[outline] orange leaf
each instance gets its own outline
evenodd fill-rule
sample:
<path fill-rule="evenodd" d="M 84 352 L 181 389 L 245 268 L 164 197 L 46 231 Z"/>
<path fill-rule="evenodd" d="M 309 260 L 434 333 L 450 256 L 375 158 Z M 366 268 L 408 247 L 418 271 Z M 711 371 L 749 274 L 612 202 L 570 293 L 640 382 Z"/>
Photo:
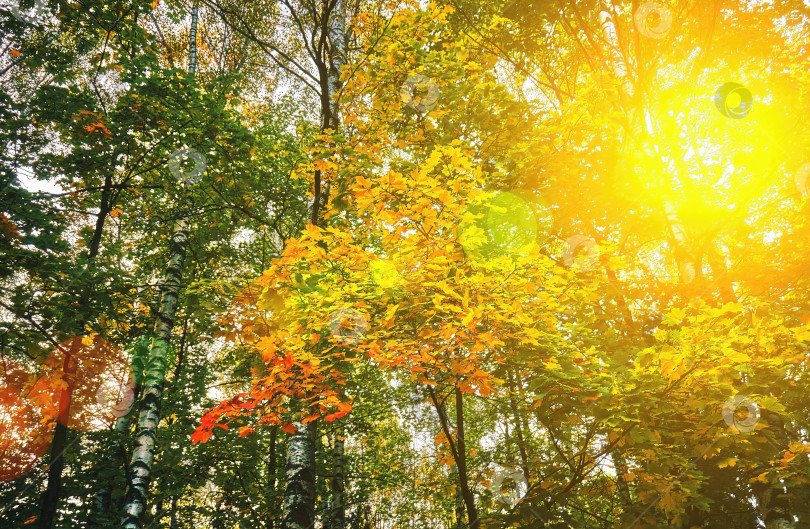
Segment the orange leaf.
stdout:
<path fill-rule="evenodd" d="M 289 434 L 292 434 L 296 433 L 297 429 L 298 428 L 294 425 L 290 424 L 285 424 L 281 426 L 282 430 Z"/>
<path fill-rule="evenodd" d="M 211 431 L 203 428 L 198 428 L 191 436 L 191 440 L 194 445 L 198 442 L 204 443 L 208 441 L 212 435 Z"/>

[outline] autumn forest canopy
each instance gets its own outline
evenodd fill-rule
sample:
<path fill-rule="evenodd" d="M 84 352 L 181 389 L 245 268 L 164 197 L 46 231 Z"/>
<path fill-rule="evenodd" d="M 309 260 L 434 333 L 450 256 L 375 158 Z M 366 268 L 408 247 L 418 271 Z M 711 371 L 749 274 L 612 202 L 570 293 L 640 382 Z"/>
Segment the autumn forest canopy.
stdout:
<path fill-rule="evenodd" d="M 154 0 L 0 0 L 0 527 L 51 529 L 481 529 L 810 528 L 810 2 L 806 0 L 481 0 Z"/>

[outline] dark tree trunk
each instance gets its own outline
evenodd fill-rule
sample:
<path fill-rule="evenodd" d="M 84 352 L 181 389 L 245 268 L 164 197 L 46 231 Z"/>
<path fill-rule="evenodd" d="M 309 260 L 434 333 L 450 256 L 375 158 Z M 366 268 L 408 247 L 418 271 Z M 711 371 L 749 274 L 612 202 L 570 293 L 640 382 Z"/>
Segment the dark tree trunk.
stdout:
<path fill-rule="evenodd" d="M 306 424 L 296 423 L 297 431 L 288 437 L 285 479 L 286 485 L 282 510 L 283 524 L 282 529 L 311 529 L 315 521 L 315 464 L 314 427 L 312 422 Z"/>
<path fill-rule="evenodd" d="M 120 417 L 116 422 L 113 432 L 114 437 L 109 450 L 103 455 L 102 467 L 108 472 L 117 467 L 116 460 L 126 455 L 123 442 L 131 428 L 135 406 L 140 396 L 141 387 L 139 383 L 133 390 L 133 401 L 131 407 L 124 416 Z M 91 518 L 88 525 L 90 529 L 94 529 L 111 525 L 113 521 L 109 519 L 112 502 L 111 497 L 114 484 L 114 479 L 105 475 L 101 479 L 101 485 L 95 495 L 92 508 Z"/>
<path fill-rule="evenodd" d="M 177 518 L 177 497 L 173 495 L 171 505 L 171 510 L 170 529 L 175 529 L 178 527 Z"/>
<path fill-rule="evenodd" d="M 331 519 L 331 529 L 345 529 L 344 480 L 345 450 L 345 427 L 342 423 L 335 435 L 333 454 L 333 471 L 331 487 L 332 489 L 332 497 L 330 517 Z"/>
<path fill-rule="evenodd" d="M 507 373 L 510 405 L 515 421 L 515 433 L 522 466 L 522 471 L 527 483 L 530 483 L 530 478 L 528 456 L 523 434 L 524 428 L 523 422 L 518 409 L 516 396 L 517 394 L 517 387 L 512 369 L 508 369 Z"/>
<path fill-rule="evenodd" d="M 790 491 L 785 489 L 781 486 L 754 481 L 751 485 L 756 498 L 760 517 L 764 521 L 766 529 L 794 529 L 795 521 L 792 515 L 794 510 L 791 504 Z M 778 414 L 765 408 L 761 408 L 761 421 L 772 430 L 780 450 L 786 450 L 790 443 L 790 437 L 786 428 L 784 418 Z"/>
<path fill-rule="evenodd" d="M 274 529 L 275 521 L 275 512 L 276 500 L 275 491 L 277 479 L 276 477 L 277 467 L 277 443 L 278 425 L 272 425 L 270 432 L 270 440 L 268 454 L 268 497 L 267 499 L 271 506 L 270 515 L 267 519 L 266 522 L 269 529 Z"/>
<path fill-rule="evenodd" d="M 48 529 L 52 527 L 58 505 L 59 496 L 64 465 L 64 452 L 67 446 L 67 431 L 69 422 L 72 390 L 69 386 L 63 392 L 60 402 L 60 412 L 57 423 L 54 429 L 54 435 L 51 447 L 48 472 L 48 482 L 43 496 L 41 509 L 38 521 L 38 529 Z M 106 218 L 112 209 L 113 184 L 112 176 L 108 174 L 105 178 L 104 185 L 101 194 L 100 206 L 88 255 L 88 268 L 92 267 L 99 252 Z M 81 294 L 79 304 L 82 308 L 86 306 L 91 298 L 93 286 L 91 283 Z M 76 368 L 70 364 L 71 355 L 66 353 L 65 358 L 65 373 L 71 378 L 71 370 Z M 88 318 L 83 314 L 77 323 L 79 329 L 84 329 L 84 320 Z"/>
<path fill-rule="evenodd" d="M 450 449 L 458 470 L 460 489 L 467 513 L 470 529 L 480 529 L 480 524 L 473 494 L 469 486 L 468 470 L 466 464 L 466 452 L 464 436 L 463 397 L 460 389 L 456 387 L 454 391 L 455 395 L 456 413 L 457 441 L 453 438 L 447 413 L 443 404 L 438 399 L 432 387 L 428 386 L 429 395 L 439 417 L 441 428 L 447 439 Z"/>

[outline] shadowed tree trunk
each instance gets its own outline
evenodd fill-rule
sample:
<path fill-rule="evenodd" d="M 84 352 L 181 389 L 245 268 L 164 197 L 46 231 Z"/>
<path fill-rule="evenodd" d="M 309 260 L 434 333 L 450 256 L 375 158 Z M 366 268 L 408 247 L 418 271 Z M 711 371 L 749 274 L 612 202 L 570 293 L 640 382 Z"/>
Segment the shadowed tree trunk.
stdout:
<path fill-rule="evenodd" d="M 432 387 L 428 386 L 428 390 L 431 401 L 439 417 L 440 424 L 449 446 L 451 454 L 457 466 L 459 479 L 459 486 L 466 510 L 470 529 L 479 529 L 480 523 L 474 497 L 469 485 L 469 481 L 466 456 L 463 404 L 463 396 L 459 387 L 454 389 L 456 412 L 456 425 L 457 435 L 454 440 L 449 419 L 443 403 L 439 401 Z"/>
<path fill-rule="evenodd" d="M 331 511 L 329 514 L 331 521 L 331 529 L 345 529 L 344 481 L 345 449 L 345 427 L 342 423 L 335 434 L 333 454 L 333 471 L 331 487 L 332 493 Z"/>
<path fill-rule="evenodd" d="M 283 525 L 282 529 L 311 529 L 315 521 L 315 464 L 314 427 L 312 422 L 306 424 L 296 423 L 297 431 L 289 437 L 287 450 L 285 478 L 286 484 L 282 511 Z"/>
<path fill-rule="evenodd" d="M 758 482 L 752 483 L 752 490 L 757 502 L 757 508 L 760 518 L 765 522 L 764 529 L 793 529 L 796 527 L 795 522 L 791 514 L 791 507 L 785 491 L 771 484 L 765 484 Z"/>
<path fill-rule="evenodd" d="M 751 482 L 752 490 L 757 501 L 757 509 L 766 529 L 794 529 L 796 523 L 793 517 L 793 508 L 790 495 L 791 490 L 785 490 L 782 486 L 758 481 Z M 777 450 L 787 450 L 791 442 L 783 416 L 765 408 L 760 408 L 761 416 L 760 421 L 773 431 L 777 444 L 773 449 Z"/>
<path fill-rule="evenodd" d="M 277 465 L 277 443 L 278 425 L 272 425 L 270 431 L 270 437 L 268 455 L 268 465 L 267 469 L 268 475 L 268 480 L 267 485 L 268 495 L 267 500 L 271 507 L 266 523 L 269 529 L 274 529 L 276 514 L 274 510 L 276 506 L 276 501 L 275 492 L 277 477 L 276 479 Z"/>
<path fill-rule="evenodd" d="M 512 368 L 507 370 L 507 381 L 509 392 L 509 403 L 514 417 L 515 425 L 515 434 L 522 467 L 522 472 L 528 484 L 531 483 L 530 479 L 528 455 L 523 434 L 524 426 L 517 404 L 517 388 Z"/>
<path fill-rule="evenodd" d="M 126 414 L 117 420 L 113 432 L 114 438 L 109 449 L 103 456 L 102 467 L 108 471 L 116 468 L 116 461 L 121 455 L 123 448 L 123 441 L 130 430 L 133 418 L 133 411 L 140 396 L 141 387 L 139 383 L 133 390 L 133 401 L 131 407 Z M 112 477 L 102 477 L 102 483 L 94 497 L 91 518 L 87 526 L 91 529 L 108 526 L 112 520 L 108 519 L 112 502 L 111 497 L 114 484 Z"/>
<path fill-rule="evenodd" d="M 70 415 L 71 397 L 72 388 L 68 386 L 63 392 L 60 401 L 60 411 L 52 442 L 48 467 L 48 481 L 43 497 L 38 523 L 38 529 L 51 529 L 57 508 L 64 465 L 64 452 L 67 446 L 67 434 Z M 102 190 L 99 210 L 88 256 L 88 268 L 92 267 L 99 252 L 106 218 L 112 209 L 113 184 L 112 175 L 108 174 L 105 178 L 104 185 Z M 91 283 L 80 295 L 79 307 L 85 307 L 90 300 L 93 287 Z M 64 369 L 69 381 L 71 377 L 71 355 L 66 351 Z M 76 328 L 84 329 L 84 322 L 81 315 Z"/>

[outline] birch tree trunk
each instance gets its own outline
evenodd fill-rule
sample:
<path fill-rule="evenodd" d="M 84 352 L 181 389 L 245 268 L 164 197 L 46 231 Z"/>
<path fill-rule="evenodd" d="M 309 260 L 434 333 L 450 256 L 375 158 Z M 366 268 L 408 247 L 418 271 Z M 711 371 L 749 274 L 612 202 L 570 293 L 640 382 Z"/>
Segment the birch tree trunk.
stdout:
<path fill-rule="evenodd" d="M 282 511 L 283 517 L 283 529 L 311 529 L 315 520 L 315 485 L 314 426 L 298 424 L 298 431 L 289 438 L 285 465 L 286 485 Z M 324 0 L 321 18 L 323 22 L 321 38 L 327 40 L 326 55 L 316 57 L 319 76 L 321 113 L 321 132 L 331 131 L 336 133 L 340 128 L 339 103 L 336 96 L 340 88 L 340 73 L 344 64 L 347 44 L 346 29 L 346 12 L 344 0 Z M 321 171 L 317 169 L 314 174 L 313 189 L 314 196 L 309 220 L 314 225 L 319 226 L 323 220 L 322 213 L 328 202 L 330 190 L 328 183 L 323 182 Z"/>
<path fill-rule="evenodd" d="M 189 41 L 190 46 L 189 55 L 189 66 L 188 70 L 193 76 L 196 72 L 197 60 L 197 40 L 196 38 L 198 22 L 199 1 L 195 0 L 192 8 Z"/>
<path fill-rule="evenodd" d="M 295 423 L 297 431 L 290 436 L 287 449 L 285 479 L 286 483 L 282 513 L 283 521 L 282 529 L 311 529 L 315 521 L 315 465 L 314 432 L 313 422 L 305 424 Z"/>
<path fill-rule="evenodd" d="M 167 370 L 167 360 L 171 334 L 177 308 L 188 238 L 186 219 L 180 219 L 176 225 L 171 243 L 171 257 L 161 289 L 160 311 L 157 318 L 154 331 L 155 336 L 150 348 L 150 359 L 144 373 L 142 395 L 139 405 L 138 423 L 135 434 L 135 442 L 130 464 L 130 477 L 121 524 L 122 529 L 141 529 L 143 525 L 142 517 L 145 511 L 148 487 L 152 477 L 151 471 L 154 458 L 157 430 L 160 417 L 160 407 L 164 382 Z"/>
<path fill-rule="evenodd" d="M 335 435 L 333 454 L 333 470 L 331 487 L 332 493 L 331 511 L 329 515 L 331 520 L 331 529 L 345 529 L 344 480 L 345 450 L 345 427 L 342 423 Z"/>
<path fill-rule="evenodd" d="M 102 466 L 109 470 L 114 469 L 116 460 L 123 449 L 122 441 L 126 436 L 131 427 L 133 416 L 132 412 L 140 396 L 140 383 L 133 390 L 133 401 L 131 406 L 124 416 L 117 419 L 113 432 L 114 438 L 108 450 L 104 455 Z M 113 487 L 113 480 L 102 477 L 102 483 L 95 495 L 92 507 L 91 517 L 88 527 L 92 529 L 108 526 L 112 520 L 107 519 L 110 515 L 111 499 Z M 120 456 L 125 460 L 125 454 Z"/>
<path fill-rule="evenodd" d="M 188 241 L 188 229 L 186 217 L 181 216 L 174 228 L 171 243 L 171 255 L 161 290 L 160 310 L 157 317 L 154 330 L 155 337 L 150 348 L 150 359 L 143 376 L 143 390 L 139 405 L 139 412 L 134 445 L 130 463 L 129 480 L 121 523 L 122 529 L 141 529 L 143 525 L 143 515 L 145 511 L 149 485 L 151 481 L 163 388 L 167 370 L 168 353 L 182 282 L 182 277 Z M 189 72 L 193 76 L 196 71 L 197 33 L 199 1 L 195 0 L 192 9 L 189 42 Z"/>

